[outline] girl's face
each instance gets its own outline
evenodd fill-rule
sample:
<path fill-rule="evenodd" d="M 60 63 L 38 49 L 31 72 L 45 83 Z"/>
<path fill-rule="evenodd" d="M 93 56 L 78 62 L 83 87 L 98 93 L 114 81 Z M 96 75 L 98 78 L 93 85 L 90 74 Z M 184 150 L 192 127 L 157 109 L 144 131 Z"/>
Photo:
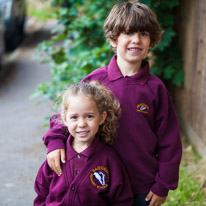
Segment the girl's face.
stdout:
<path fill-rule="evenodd" d="M 68 109 L 66 112 L 66 117 L 64 121 L 65 125 L 67 126 L 70 133 L 74 138 L 73 145 L 73 146 L 88 147 L 94 139 L 97 132 L 98 132 L 99 126 L 100 125 L 105 121 L 107 113 L 103 112 L 101 115 L 97 107 L 96 102 L 89 98 L 86 98 L 79 95 L 80 96 L 73 96 L 69 97 L 69 104 Z"/>
<path fill-rule="evenodd" d="M 134 33 L 128 32 L 122 32 L 124 33 L 120 33 L 120 34 L 115 42 L 111 41 L 110 42 L 111 45 L 115 48 L 116 48 L 117 56 L 117 63 L 121 64 L 120 65 L 125 63 L 130 64 L 136 64 L 137 66 L 141 65 L 142 59 L 147 55 L 148 51 L 150 48 L 150 37 L 148 32 L 132 32 Z"/>

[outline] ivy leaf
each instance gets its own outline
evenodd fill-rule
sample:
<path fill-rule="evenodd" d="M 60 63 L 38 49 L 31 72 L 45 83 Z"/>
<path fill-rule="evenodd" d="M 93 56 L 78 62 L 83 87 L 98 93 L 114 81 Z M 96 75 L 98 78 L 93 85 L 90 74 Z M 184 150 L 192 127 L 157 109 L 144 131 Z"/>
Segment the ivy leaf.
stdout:
<path fill-rule="evenodd" d="M 165 68 L 164 73 L 164 77 L 163 75 L 164 79 L 171 79 L 174 73 L 175 73 L 175 69 L 173 67 L 169 66 Z"/>
<path fill-rule="evenodd" d="M 163 35 L 163 39 L 161 41 L 155 48 L 156 49 L 160 49 L 158 50 L 162 51 L 170 45 L 172 41 L 172 39 L 175 35 L 175 33 L 172 29 L 168 28 L 170 29 L 165 30 Z"/>
<path fill-rule="evenodd" d="M 178 86 L 181 87 L 182 86 L 184 82 L 184 78 L 185 74 L 184 70 L 178 70 L 180 71 L 176 71 L 176 72 L 173 79 L 173 83 Z"/>

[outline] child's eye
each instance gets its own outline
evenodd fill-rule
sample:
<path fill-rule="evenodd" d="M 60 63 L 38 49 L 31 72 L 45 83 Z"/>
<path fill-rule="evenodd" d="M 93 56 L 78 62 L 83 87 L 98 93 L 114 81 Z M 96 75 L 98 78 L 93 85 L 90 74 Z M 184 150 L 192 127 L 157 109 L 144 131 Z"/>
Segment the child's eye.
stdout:
<path fill-rule="evenodd" d="M 127 31 L 129 32 L 124 32 L 124 34 L 129 36 L 132 35 L 132 32 Z"/>
<path fill-rule="evenodd" d="M 77 119 L 77 116 L 73 115 L 75 116 L 71 116 L 70 119 L 75 120 Z"/>
<path fill-rule="evenodd" d="M 144 37 L 150 36 L 149 35 L 149 33 L 147 32 L 140 32 L 140 35 Z"/>
<path fill-rule="evenodd" d="M 93 115 L 87 115 L 87 118 L 90 119 L 94 117 Z"/>

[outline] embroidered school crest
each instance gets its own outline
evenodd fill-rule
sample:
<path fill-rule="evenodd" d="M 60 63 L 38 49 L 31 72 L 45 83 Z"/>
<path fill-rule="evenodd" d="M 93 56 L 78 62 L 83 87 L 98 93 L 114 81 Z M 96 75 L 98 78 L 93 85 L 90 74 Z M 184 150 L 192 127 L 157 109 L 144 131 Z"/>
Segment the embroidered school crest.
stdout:
<path fill-rule="evenodd" d="M 107 168 L 102 166 L 97 166 L 96 168 L 92 169 L 92 171 L 90 175 L 90 180 L 93 186 L 94 186 L 98 189 L 104 189 L 108 187 L 109 179 L 109 172 Z"/>
<path fill-rule="evenodd" d="M 141 103 L 137 105 L 137 111 L 143 113 L 148 114 L 149 112 L 149 106 L 143 103 Z"/>

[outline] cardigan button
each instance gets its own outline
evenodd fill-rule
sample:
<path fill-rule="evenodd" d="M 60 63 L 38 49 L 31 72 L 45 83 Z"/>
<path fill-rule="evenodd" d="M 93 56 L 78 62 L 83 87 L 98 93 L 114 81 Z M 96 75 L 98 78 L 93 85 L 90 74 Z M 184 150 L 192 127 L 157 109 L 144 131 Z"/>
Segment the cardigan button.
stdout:
<path fill-rule="evenodd" d="M 75 190 L 75 187 L 73 186 L 71 186 L 71 190 Z"/>

